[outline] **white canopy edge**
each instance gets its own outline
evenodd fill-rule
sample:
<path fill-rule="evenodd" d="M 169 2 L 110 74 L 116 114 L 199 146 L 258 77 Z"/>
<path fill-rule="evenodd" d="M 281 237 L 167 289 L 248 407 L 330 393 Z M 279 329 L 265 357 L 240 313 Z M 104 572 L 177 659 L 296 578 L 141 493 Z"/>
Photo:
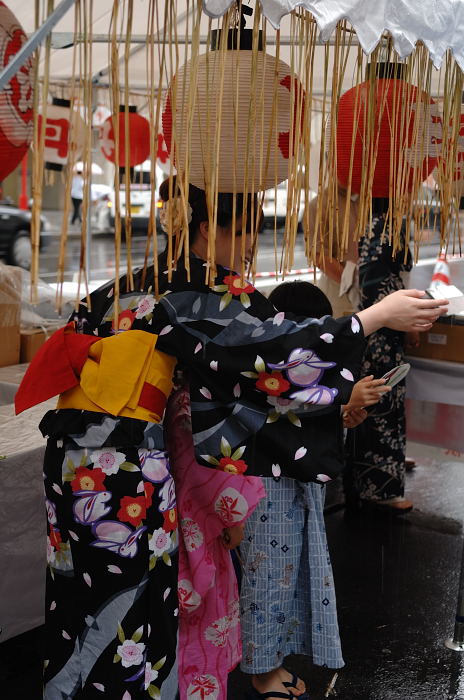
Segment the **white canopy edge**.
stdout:
<path fill-rule="evenodd" d="M 300 7 L 312 13 L 321 32 L 323 40 L 328 40 L 338 22 L 345 19 L 351 23 L 356 32 L 360 44 L 365 53 L 369 55 L 376 46 L 386 31 L 391 35 L 395 49 L 400 58 L 405 58 L 413 51 L 417 41 L 422 41 L 427 48 L 434 66 L 439 69 L 447 49 L 451 50 L 458 65 L 464 70 L 464 0 L 259 0 L 264 15 L 277 30 L 283 17 Z M 208 16 L 215 18 L 220 17 L 234 4 L 235 0 L 203 0 L 203 9 Z"/>

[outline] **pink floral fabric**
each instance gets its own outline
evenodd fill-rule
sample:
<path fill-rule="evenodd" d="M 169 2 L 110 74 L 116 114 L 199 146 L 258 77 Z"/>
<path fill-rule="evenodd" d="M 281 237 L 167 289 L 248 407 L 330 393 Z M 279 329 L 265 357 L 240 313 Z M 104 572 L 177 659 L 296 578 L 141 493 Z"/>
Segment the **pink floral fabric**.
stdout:
<path fill-rule="evenodd" d="M 221 535 L 224 528 L 241 524 L 252 513 L 260 499 L 266 495 L 260 477 L 248 477 L 202 466 L 195 462 L 191 426 L 188 390 L 181 389 L 171 397 L 167 414 L 168 440 L 171 468 L 175 479 L 180 530 L 178 591 L 179 601 L 179 638 L 178 651 L 180 700 L 227 700 L 227 675 L 241 659 L 241 642 L 237 583 L 229 551 L 224 546 Z"/>

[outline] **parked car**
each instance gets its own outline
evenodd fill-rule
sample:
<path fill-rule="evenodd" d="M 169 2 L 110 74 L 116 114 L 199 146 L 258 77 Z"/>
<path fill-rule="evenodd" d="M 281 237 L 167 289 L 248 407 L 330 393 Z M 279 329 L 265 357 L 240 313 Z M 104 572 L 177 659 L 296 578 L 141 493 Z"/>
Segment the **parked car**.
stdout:
<path fill-rule="evenodd" d="M 148 161 L 136 169 L 135 180 L 130 187 L 130 211 L 133 231 L 147 233 L 151 204 L 150 165 Z M 113 231 L 115 222 L 115 189 L 110 187 L 108 192 L 102 194 L 94 204 L 94 218 L 96 231 Z M 124 181 L 119 187 L 119 196 L 122 225 L 124 230 L 126 207 L 126 190 Z M 156 175 L 158 186 L 165 177 L 161 169 L 157 167 Z M 159 233 L 158 215 L 157 217 L 157 229 Z"/>
<path fill-rule="evenodd" d="M 266 190 L 263 202 L 263 228 L 266 229 L 284 228 L 287 212 L 287 180 L 273 188 Z M 302 223 L 305 205 L 305 192 L 301 189 L 298 213 L 298 230 L 302 231 Z M 310 191 L 310 199 L 316 196 L 316 192 Z"/>
<path fill-rule="evenodd" d="M 26 269 L 30 269 L 32 254 L 31 237 L 30 239 L 31 227 L 31 211 L 22 210 L 7 202 L 0 202 L 0 256 L 6 259 L 7 264 L 15 265 Z M 50 230 L 50 225 L 47 219 L 41 215 L 41 233 Z M 40 240 L 40 247 L 43 247 L 44 239 L 41 235 Z"/>

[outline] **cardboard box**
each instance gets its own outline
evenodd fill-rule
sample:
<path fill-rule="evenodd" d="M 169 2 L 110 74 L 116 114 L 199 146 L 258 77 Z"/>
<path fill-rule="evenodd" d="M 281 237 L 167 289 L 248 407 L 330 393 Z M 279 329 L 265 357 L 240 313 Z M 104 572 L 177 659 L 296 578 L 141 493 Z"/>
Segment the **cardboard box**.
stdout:
<path fill-rule="evenodd" d="M 41 329 L 22 329 L 20 333 L 20 363 L 27 363 L 31 361 L 37 351 L 46 340 L 46 333 Z"/>
<path fill-rule="evenodd" d="M 17 364 L 19 363 L 20 347 L 20 324 L 21 302 L 22 278 L 22 270 L 16 267 L 0 264 L 0 367 Z"/>
<path fill-rule="evenodd" d="M 430 359 L 462 363 L 464 363 L 464 319 L 452 316 L 447 316 L 435 323 L 430 330 L 420 334 L 420 343 L 419 347 L 407 350 L 409 355 Z"/>
<path fill-rule="evenodd" d="M 18 364 L 20 355 L 20 329 L 19 323 L 16 325 L 0 327 L 0 367 Z"/>
<path fill-rule="evenodd" d="M 20 363 L 26 363 L 30 362 L 38 350 L 44 343 L 61 325 L 59 326 L 49 328 L 45 331 L 41 328 L 21 329 L 20 336 Z"/>

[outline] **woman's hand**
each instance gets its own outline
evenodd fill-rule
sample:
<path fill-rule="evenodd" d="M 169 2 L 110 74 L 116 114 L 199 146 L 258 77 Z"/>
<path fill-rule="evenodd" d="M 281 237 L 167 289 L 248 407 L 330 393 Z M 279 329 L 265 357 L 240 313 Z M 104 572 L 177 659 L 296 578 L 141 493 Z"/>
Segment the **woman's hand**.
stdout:
<path fill-rule="evenodd" d="M 226 548 L 230 550 L 234 549 L 239 546 L 244 537 L 244 524 L 228 528 L 224 528 L 222 535 L 223 544 Z"/>
<path fill-rule="evenodd" d="M 446 313 L 448 299 L 436 299 L 423 298 L 426 292 L 412 289 L 410 290 L 399 290 L 385 297 L 380 301 L 372 306 L 357 313 L 357 315 L 361 322 L 366 336 L 384 326 L 399 331 L 425 331 L 430 329 L 433 323 L 442 315 Z"/>
<path fill-rule="evenodd" d="M 385 385 L 386 380 L 381 378 L 375 380 L 372 374 L 361 379 L 354 385 L 350 399 L 344 410 L 348 412 L 353 409 L 362 408 L 366 406 L 370 406 L 375 404 L 382 398 L 383 394 L 391 391 L 391 387 Z"/>
<path fill-rule="evenodd" d="M 356 408 L 349 411 L 344 410 L 343 415 L 343 424 L 345 428 L 352 428 L 356 427 L 362 423 L 366 418 L 368 414 L 367 411 L 361 408 Z"/>

